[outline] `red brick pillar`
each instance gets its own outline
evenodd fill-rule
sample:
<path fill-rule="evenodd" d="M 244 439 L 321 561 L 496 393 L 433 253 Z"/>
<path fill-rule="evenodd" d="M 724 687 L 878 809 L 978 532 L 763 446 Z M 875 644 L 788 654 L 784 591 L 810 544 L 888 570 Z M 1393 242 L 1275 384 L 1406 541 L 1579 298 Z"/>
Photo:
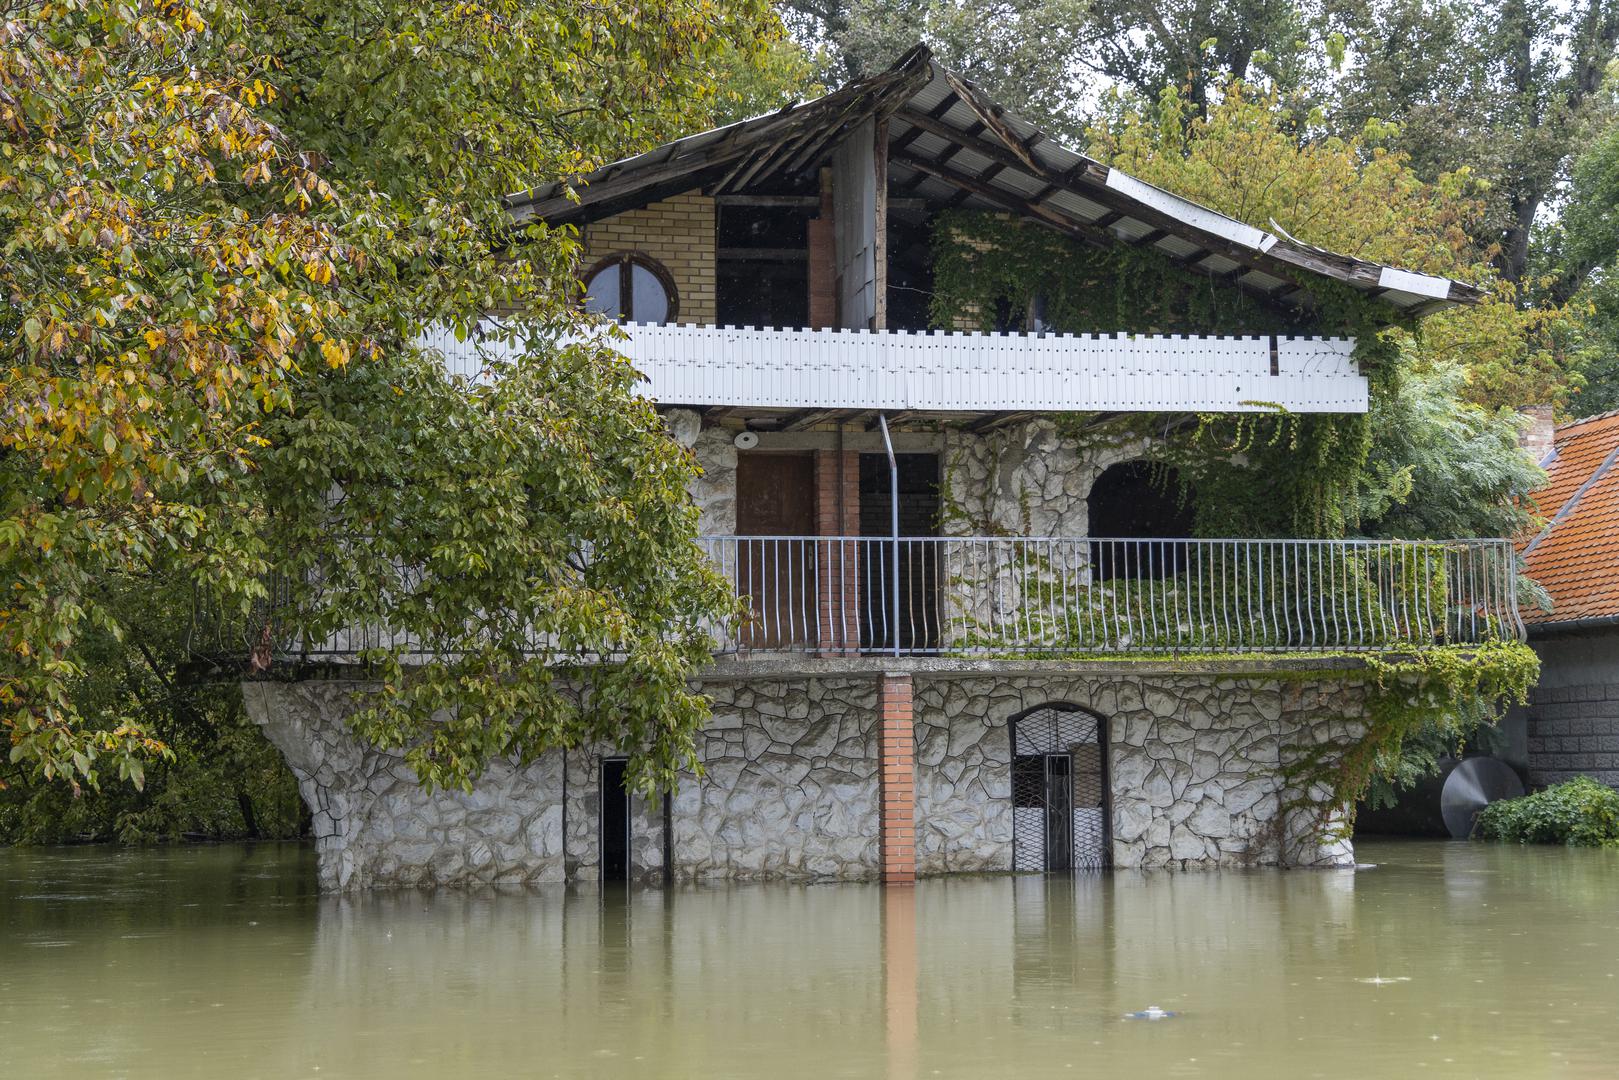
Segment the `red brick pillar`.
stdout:
<path fill-rule="evenodd" d="M 889 884 L 909 884 L 916 879 L 915 828 L 913 685 L 910 674 L 885 673 L 881 679 L 879 697 L 879 717 L 880 842 L 883 882 Z"/>
<path fill-rule="evenodd" d="M 857 541 L 834 543 L 817 543 L 819 625 L 818 651 L 828 655 L 852 655 L 860 646 L 859 570 L 860 552 Z M 857 537 L 859 533 L 859 454 L 852 451 L 816 450 L 814 454 L 817 534 L 824 537 Z"/>

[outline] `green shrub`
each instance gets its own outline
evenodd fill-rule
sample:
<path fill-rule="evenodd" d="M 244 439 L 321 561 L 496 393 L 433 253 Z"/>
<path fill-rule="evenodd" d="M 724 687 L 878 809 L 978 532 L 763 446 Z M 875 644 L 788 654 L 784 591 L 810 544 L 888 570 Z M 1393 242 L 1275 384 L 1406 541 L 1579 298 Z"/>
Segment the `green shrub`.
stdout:
<path fill-rule="evenodd" d="M 1475 832 L 1483 838 L 1507 841 L 1566 844 L 1573 846 L 1619 846 L 1619 792 L 1589 777 L 1582 776 L 1521 798 L 1499 801 L 1484 808 L 1477 817 Z"/>

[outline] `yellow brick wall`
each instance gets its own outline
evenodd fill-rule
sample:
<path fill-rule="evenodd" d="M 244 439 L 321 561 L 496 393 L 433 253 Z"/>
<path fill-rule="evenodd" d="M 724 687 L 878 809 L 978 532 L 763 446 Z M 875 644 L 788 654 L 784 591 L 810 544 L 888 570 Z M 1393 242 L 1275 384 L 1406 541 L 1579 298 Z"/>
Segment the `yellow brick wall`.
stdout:
<path fill-rule="evenodd" d="M 716 247 L 716 220 L 714 200 L 694 190 L 592 223 L 583 229 L 584 271 L 606 256 L 629 252 L 640 253 L 660 263 L 673 280 L 677 292 L 678 308 L 676 322 L 710 324 L 716 323 L 715 279 Z"/>

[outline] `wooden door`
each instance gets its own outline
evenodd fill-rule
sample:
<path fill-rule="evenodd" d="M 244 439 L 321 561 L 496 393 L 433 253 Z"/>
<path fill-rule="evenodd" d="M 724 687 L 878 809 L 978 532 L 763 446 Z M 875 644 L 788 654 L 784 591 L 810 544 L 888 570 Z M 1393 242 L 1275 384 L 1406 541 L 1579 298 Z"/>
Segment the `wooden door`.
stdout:
<path fill-rule="evenodd" d="M 814 540 L 805 539 L 816 532 L 813 454 L 807 453 L 739 453 L 736 476 L 738 549 L 737 578 L 739 591 L 749 597 L 753 617 L 740 638 L 745 646 L 762 649 L 813 646 L 817 640 L 815 610 L 817 571 Z"/>

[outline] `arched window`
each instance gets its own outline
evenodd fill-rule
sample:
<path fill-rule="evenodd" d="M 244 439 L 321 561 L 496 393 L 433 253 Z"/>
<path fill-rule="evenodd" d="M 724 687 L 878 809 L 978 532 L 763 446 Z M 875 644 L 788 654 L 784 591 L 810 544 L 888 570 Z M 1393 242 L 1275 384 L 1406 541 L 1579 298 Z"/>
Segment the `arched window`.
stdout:
<path fill-rule="evenodd" d="M 635 253 L 621 253 L 607 257 L 596 264 L 584 278 L 586 310 L 611 318 L 645 324 L 662 324 L 672 322 L 677 314 L 677 295 L 672 280 L 665 269 L 651 258 Z"/>

